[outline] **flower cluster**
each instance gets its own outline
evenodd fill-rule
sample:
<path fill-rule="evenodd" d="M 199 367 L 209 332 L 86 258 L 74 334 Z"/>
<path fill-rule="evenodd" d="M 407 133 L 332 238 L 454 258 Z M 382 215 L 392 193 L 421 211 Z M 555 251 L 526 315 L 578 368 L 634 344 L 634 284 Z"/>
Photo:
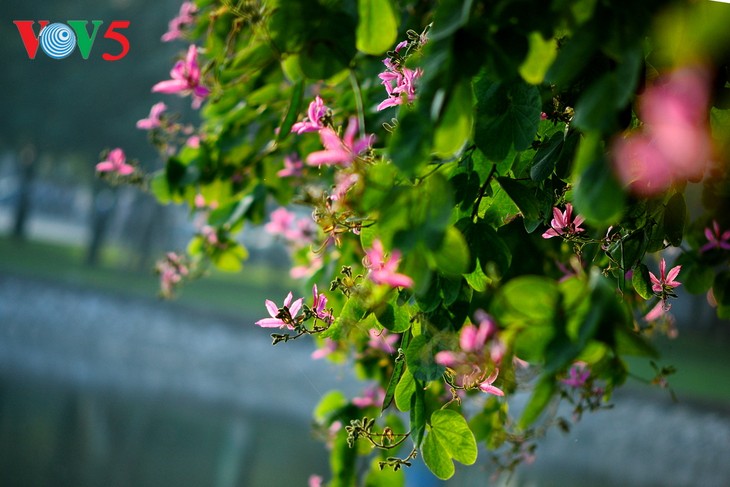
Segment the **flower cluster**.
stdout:
<path fill-rule="evenodd" d="M 377 107 L 378 111 L 391 107 L 413 102 L 416 97 L 416 80 L 422 76 L 423 72 L 421 68 L 412 69 L 405 67 L 405 57 L 411 49 L 416 49 L 426 42 L 425 36 L 419 36 L 417 40 L 411 41 L 407 40 L 401 41 L 383 62 L 386 68 L 383 72 L 378 75 L 378 76 L 388 95 Z"/>
<path fill-rule="evenodd" d="M 165 258 L 156 264 L 156 271 L 160 277 L 160 287 L 162 296 L 168 298 L 172 296 L 176 285 L 180 283 L 182 279 L 190 274 L 190 269 L 184 257 L 173 252 L 168 252 Z"/>
<path fill-rule="evenodd" d="M 183 29 L 192 24 L 195 20 L 195 15 L 197 12 L 197 8 L 193 2 L 185 1 L 180 8 L 179 14 L 168 22 L 168 31 L 160 38 L 164 42 L 169 42 L 174 40 L 183 38 L 184 34 Z"/>
<path fill-rule="evenodd" d="M 499 374 L 499 368 L 504 352 L 504 346 L 497 336 L 498 329 L 493 319 L 481 310 L 476 313 L 475 318 L 479 325 L 467 324 L 460 330 L 458 351 L 443 351 L 436 353 L 435 362 L 450 369 L 450 385 L 454 388 L 468 390 L 477 388 L 484 392 L 502 397 L 505 393 L 499 388 L 493 385 Z"/>
<path fill-rule="evenodd" d="M 295 246 L 302 246 L 312 242 L 316 233 L 316 228 L 313 221 L 308 218 L 297 218 L 296 214 L 287 210 L 286 208 L 280 207 L 271 213 L 269 222 L 264 227 L 269 234 L 283 237 L 287 242 L 291 243 Z"/>

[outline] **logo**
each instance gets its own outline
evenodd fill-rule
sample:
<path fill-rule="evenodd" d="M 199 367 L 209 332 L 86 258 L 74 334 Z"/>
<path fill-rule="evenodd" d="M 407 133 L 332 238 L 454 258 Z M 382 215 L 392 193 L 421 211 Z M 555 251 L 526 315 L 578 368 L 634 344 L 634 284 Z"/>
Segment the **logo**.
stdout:
<path fill-rule="evenodd" d="M 40 28 L 37 36 L 33 27 L 36 21 L 28 20 L 17 20 L 13 22 L 18 30 L 29 59 L 35 59 L 39 48 L 49 57 L 53 59 L 63 59 L 71 55 L 77 47 L 80 54 L 84 61 L 88 59 L 100 28 L 105 23 L 101 20 L 91 20 L 91 33 L 88 26 L 89 20 L 68 20 L 66 24 L 62 23 L 51 23 L 47 20 L 38 21 Z M 130 21 L 115 20 L 110 23 L 103 34 L 103 38 L 109 39 L 119 44 L 120 48 L 116 53 L 105 52 L 100 56 L 106 61 L 116 61 L 122 59 L 128 54 L 130 46 L 128 38 L 120 31 L 129 27 Z"/>

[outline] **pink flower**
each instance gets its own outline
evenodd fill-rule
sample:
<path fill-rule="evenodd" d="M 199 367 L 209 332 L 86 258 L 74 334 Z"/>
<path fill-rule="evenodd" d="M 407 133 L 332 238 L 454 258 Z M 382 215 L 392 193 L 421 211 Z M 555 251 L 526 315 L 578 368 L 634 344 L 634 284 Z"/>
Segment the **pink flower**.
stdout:
<path fill-rule="evenodd" d="M 175 18 L 171 19 L 168 25 L 168 30 L 161 38 L 162 42 L 167 42 L 184 37 L 181 29 L 188 25 L 192 24 L 194 21 L 194 15 L 197 11 L 197 7 L 192 2 L 186 1 L 181 5 L 179 13 Z"/>
<path fill-rule="evenodd" d="M 385 62 L 387 69 L 378 76 L 386 90 L 388 97 L 378 105 L 377 110 L 380 111 L 386 108 L 403 104 L 404 100 L 408 103 L 414 102 L 416 95 L 416 88 L 415 83 L 416 79 L 421 77 L 423 72 L 420 68 L 415 70 L 404 67 L 395 68 L 390 62 Z"/>
<path fill-rule="evenodd" d="M 309 262 L 307 265 L 303 265 L 295 266 L 290 269 L 290 278 L 296 279 L 309 278 L 323 266 L 323 261 L 322 257 L 315 253 L 311 252 L 308 254 Z"/>
<path fill-rule="evenodd" d="M 577 362 L 572 365 L 568 372 L 568 377 L 561 380 L 562 383 L 570 387 L 575 388 L 579 388 L 583 387 L 590 376 L 590 371 L 585 363 L 581 362 Z"/>
<path fill-rule="evenodd" d="M 311 357 L 312 359 L 317 360 L 328 356 L 337 350 L 337 342 L 329 338 L 325 338 L 322 347 L 312 352 Z"/>
<path fill-rule="evenodd" d="M 303 163 L 297 154 L 293 154 L 284 157 L 284 169 L 278 171 L 276 176 L 283 177 L 301 177 L 303 173 Z"/>
<path fill-rule="evenodd" d="M 282 308 L 283 313 L 280 313 L 277 305 L 273 301 L 266 299 L 265 304 L 270 317 L 259 320 L 254 324 L 264 328 L 285 328 L 294 329 L 291 323 L 296 317 L 302 306 L 303 297 L 298 299 L 292 303 L 292 293 L 290 292 L 285 299 Z"/>
<path fill-rule="evenodd" d="M 708 241 L 708 243 L 701 247 L 700 252 L 703 253 L 713 249 L 719 249 L 730 250 L 730 229 L 722 232 L 717 221 L 713 219 L 712 228 L 706 227 L 704 231 L 706 237 Z"/>
<path fill-rule="evenodd" d="M 308 109 L 308 116 L 303 120 L 305 121 L 295 123 L 292 127 L 291 132 L 299 134 L 310 132 L 319 131 L 327 127 L 324 123 L 329 111 L 329 107 L 325 106 L 323 100 L 318 96 L 316 96 L 314 101 L 310 102 Z"/>
<path fill-rule="evenodd" d="M 150 130 L 155 128 L 160 127 L 160 115 L 168 108 L 164 102 L 160 102 L 153 105 L 150 111 L 148 118 L 142 119 L 137 122 L 136 125 L 137 128 L 145 130 Z"/>
<path fill-rule="evenodd" d="M 378 330 L 375 328 L 368 330 L 369 338 L 368 347 L 375 350 L 380 350 L 392 355 L 396 350 L 395 346 L 398 342 L 400 338 L 400 334 L 391 334 L 386 329 Z"/>
<path fill-rule="evenodd" d="M 371 135 L 355 140 L 355 136 L 359 129 L 358 123 L 356 117 L 351 117 L 342 140 L 332 128 L 326 127 L 320 130 L 320 137 L 325 150 L 311 153 L 306 160 L 307 164 L 312 166 L 327 165 L 340 165 L 344 167 L 350 166 L 358 156 L 370 148 L 375 135 Z"/>
<path fill-rule="evenodd" d="M 109 152 L 106 160 L 99 162 L 96 166 L 96 172 L 112 172 L 123 176 L 132 174 L 135 170 L 133 166 L 126 163 L 126 156 L 121 148 L 115 148 Z"/>
<path fill-rule="evenodd" d="M 655 321 L 659 319 L 665 315 L 667 311 L 667 305 L 666 301 L 661 300 L 643 317 L 647 322 L 651 322 Z"/>
<path fill-rule="evenodd" d="M 366 251 L 366 255 L 363 259 L 363 265 L 370 271 L 368 275 L 371 280 L 377 284 L 386 284 L 392 287 L 413 287 L 413 280 L 409 277 L 403 274 L 396 273 L 401 254 L 398 250 L 394 250 L 389 257 L 386 257 L 382 244 L 379 240 L 375 240 L 371 249 Z"/>
<path fill-rule="evenodd" d="M 329 198 L 333 201 L 341 201 L 345 196 L 349 189 L 355 185 L 359 179 L 359 175 L 356 173 L 352 173 L 338 172 L 335 176 L 335 186 Z"/>
<path fill-rule="evenodd" d="M 403 58 L 403 54 L 398 54 L 392 58 L 390 56 L 382 61 L 387 69 L 378 75 L 388 95 L 386 99 L 378 105 L 377 110 L 380 111 L 386 108 L 394 106 L 401 105 L 405 102 L 410 103 L 414 101 L 416 96 L 416 80 L 421 77 L 423 73 L 420 68 L 413 70 L 404 66 Z M 397 44 L 394 51 L 397 53 L 409 45 L 409 41 L 405 40 Z M 425 36 L 421 36 L 416 44 L 419 47 L 425 44 L 426 40 Z M 408 57 L 408 51 L 404 55 Z"/>
<path fill-rule="evenodd" d="M 167 297 L 172 297 L 174 288 L 183 278 L 189 274 L 189 270 L 182 257 L 170 251 L 163 260 L 156 263 L 156 271 L 160 276 L 160 287 L 162 296 Z"/>
<path fill-rule="evenodd" d="M 660 78 L 659 82 L 648 88 L 639 100 L 639 115 L 644 123 L 641 129 L 613 143 L 613 159 L 617 174 L 623 183 L 629 186 L 631 191 L 643 196 L 653 196 L 663 192 L 675 183 L 700 180 L 709 166 L 712 149 L 707 122 L 707 115 L 709 99 L 709 78 L 704 68 L 685 67 Z"/>
<path fill-rule="evenodd" d="M 265 230 L 272 235 L 278 235 L 283 237 L 288 241 L 299 246 L 303 245 L 312 241 L 316 232 L 316 228 L 314 222 L 307 218 L 297 219 L 295 214 L 282 207 L 271 213 L 271 221 L 264 226 Z"/>
<path fill-rule="evenodd" d="M 666 269 L 666 264 L 664 259 L 662 258 L 660 265 L 660 278 L 657 278 L 654 274 L 650 272 L 650 277 L 652 284 L 652 289 L 655 293 L 666 294 L 671 293 L 671 290 L 681 285 L 681 283 L 675 280 L 680 272 L 682 266 L 681 265 L 673 267 L 668 274 L 665 273 Z"/>
<path fill-rule="evenodd" d="M 313 298 L 312 311 L 315 313 L 316 317 L 326 322 L 327 323 L 331 323 L 333 319 L 332 315 L 326 308 L 327 302 L 327 298 L 324 294 L 320 294 L 316 284 L 314 284 L 312 290 Z"/>
<path fill-rule="evenodd" d="M 185 60 L 180 60 L 175 64 L 170 73 L 172 79 L 159 82 L 153 86 L 152 91 L 169 94 L 192 95 L 193 101 L 192 106 L 196 109 L 200 107 L 204 98 L 209 95 L 210 90 L 200 84 L 201 71 L 197 62 L 197 49 L 195 45 L 190 45 Z"/>
<path fill-rule="evenodd" d="M 362 397 L 356 397 L 352 399 L 352 403 L 357 407 L 362 409 L 370 406 L 381 407 L 385 396 L 385 392 L 381 386 L 374 385 L 364 389 Z"/>
<path fill-rule="evenodd" d="M 439 351 L 435 357 L 435 362 L 453 370 L 453 384 L 462 389 L 472 389 L 477 388 L 485 392 L 501 396 L 505 395 L 502 390 L 492 385 L 499 375 L 499 370 L 497 366 L 501 361 L 505 351 L 505 344 L 497 338 L 498 327 L 490 315 L 482 310 L 476 310 L 475 319 L 480 325 L 467 324 L 461 328 L 459 339 L 459 351 Z M 484 378 L 492 363 L 494 367 L 491 374 Z"/>
<path fill-rule="evenodd" d="M 201 138 L 197 135 L 192 135 L 186 139 L 186 145 L 189 147 L 196 149 L 200 147 Z"/>
<path fill-rule="evenodd" d="M 321 476 L 317 475 L 311 475 L 308 480 L 308 487 L 322 487 L 323 478 Z"/>
<path fill-rule="evenodd" d="M 504 396 L 504 392 L 492 384 L 497 378 L 499 374 L 499 369 L 495 368 L 491 374 L 482 382 L 479 385 L 479 389 L 484 392 L 499 396 Z"/>
<path fill-rule="evenodd" d="M 582 216 L 578 215 L 573 219 L 572 214 L 573 208 L 570 203 L 566 203 L 566 208 L 564 212 L 561 212 L 557 207 L 553 208 L 553 218 L 551 222 L 551 226 L 552 228 L 543 233 L 542 237 L 548 239 L 557 236 L 567 235 L 568 236 L 575 235 L 586 230 L 580 227 L 584 220 Z"/>

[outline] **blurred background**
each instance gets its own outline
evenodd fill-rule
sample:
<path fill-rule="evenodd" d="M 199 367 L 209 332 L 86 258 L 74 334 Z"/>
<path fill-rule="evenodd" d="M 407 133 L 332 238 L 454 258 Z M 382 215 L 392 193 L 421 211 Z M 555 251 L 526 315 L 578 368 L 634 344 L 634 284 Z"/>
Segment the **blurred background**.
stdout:
<path fill-rule="evenodd" d="M 252 324 L 265 315 L 264 298 L 280 299 L 297 286 L 288 279 L 286 251 L 259 229 L 250 229 L 242 237 L 252 256 L 241 274 L 217 274 L 185 287 L 179 301 L 160 302 L 153 263 L 168 250 L 183 250 L 194 229 L 185 208 L 158 205 L 153 198 L 131 188 L 113 188 L 95 178 L 94 167 L 104 149 L 121 147 L 149 172 L 162 166 L 136 121 L 147 116 L 151 105 L 162 100 L 190 122 L 196 122 L 188 100 L 150 93 L 152 84 L 167 78 L 175 56 L 187 46 L 184 42 L 162 43 L 160 37 L 179 10 L 180 0 L 39 1 L 2 0 L 0 31 L 0 105 L 4 111 L 0 132 L 0 486 L 242 486 L 305 485 L 310 474 L 328 475 L 327 450 L 311 428 L 311 411 L 321 396 L 335 387 L 357 396 L 362 386 L 352 382 L 350 369 L 309 359 L 314 345 L 302 340 L 272 348 L 268 334 Z M 730 323 L 718 321 L 702 297 L 682 295 L 674 307 L 680 337 L 658 341 L 664 355 L 660 364 L 678 367 L 669 383 L 679 402 L 666 390 L 651 388 L 634 379 L 616 396 L 616 408 L 585 416 L 568 437 L 553 430 L 537 449 L 537 461 L 498 481 L 505 485 L 728 486 L 730 467 L 724 459 L 730 440 Z M 102 61 L 101 53 L 119 48 L 99 36 L 87 61 L 76 52 L 64 60 L 54 60 L 41 53 L 29 60 L 12 20 L 42 20 L 65 22 L 71 19 L 129 20 L 130 53 L 119 62 Z M 485 452 L 479 466 L 461 470 L 449 485 L 484 485 L 494 470 Z M 416 469 L 408 485 L 442 485 Z M 655 374 L 646 363 L 632 364 L 635 377 L 649 379 Z"/>

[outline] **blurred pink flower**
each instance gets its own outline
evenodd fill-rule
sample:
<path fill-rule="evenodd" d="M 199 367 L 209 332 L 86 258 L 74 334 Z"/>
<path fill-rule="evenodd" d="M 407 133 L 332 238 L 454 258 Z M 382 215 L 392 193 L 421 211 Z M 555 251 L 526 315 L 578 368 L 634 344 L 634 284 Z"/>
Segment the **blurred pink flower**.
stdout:
<path fill-rule="evenodd" d="M 396 351 L 396 345 L 400 339 L 400 334 L 393 334 L 384 329 L 381 330 L 373 329 L 368 330 L 369 338 L 368 347 L 375 350 L 381 350 L 390 355 Z"/>
<path fill-rule="evenodd" d="M 371 250 L 366 250 L 366 254 L 363 260 L 363 265 L 370 271 L 368 275 L 371 280 L 377 284 L 386 284 L 392 287 L 413 287 L 413 281 L 410 277 L 396 272 L 398 267 L 401 254 L 398 250 L 393 250 L 387 258 L 382 244 L 379 240 L 374 240 Z"/>
<path fill-rule="evenodd" d="M 160 102 L 152 105 L 148 118 L 142 119 L 136 123 L 136 127 L 143 130 L 150 130 L 155 128 L 160 127 L 160 115 L 168 108 L 164 102 Z"/>
<path fill-rule="evenodd" d="M 713 249 L 719 249 L 730 250 L 730 230 L 722 231 L 717 221 L 713 219 L 712 228 L 706 227 L 704 231 L 706 237 L 709 242 L 700 248 L 700 252 L 703 253 Z"/>
<path fill-rule="evenodd" d="M 355 137 L 359 129 L 358 123 L 356 117 L 351 117 L 342 140 L 332 128 L 326 127 L 320 130 L 320 137 L 325 150 L 314 152 L 309 154 L 306 160 L 307 164 L 312 166 L 327 165 L 339 165 L 345 167 L 349 167 L 359 155 L 369 149 L 375 136 L 373 134 L 356 140 Z"/>
<path fill-rule="evenodd" d="M 121 148 L 115 148 L 109 152 L 106 160 L 99 162 L 96 166 L 96 172 L 112 172 L 123 176 L 132 174 L 135 170 L 133 166 L 126 163 L 126 156 Z"/>
<path fill-rule="evenodd" d="M 210 94 L 210 90 L 201 85 L 201 73 L 200 68 L 197 62 L 197 49 L 195 45 L 190 45 L 185 60 L 180 60 L 175 64 L 170 73 L 172 79 L 159 82 L 153 86 L 152 91 L 169 94 L 178 94 L 182 96 L 192 95 L 193 100 L 192 104 L 193 108 L 199 108 L 204 98 Z"/>
<path fill-rule="evenodd" d="M 643 196 L 652 196 L 663 192 L 673 184 L 688 181 L 699 181 L 709 167 L 712 149 L 707 123 L 709 99 L 709 76 L 705 69 L 696 67 L 682 67 L 660 78 L 659 82 L 647 88 L 638 103 L 639 118 L 644 122 L 642 128 L 613 142 L 612 155 L 618 177 L 633 192 Z"/>
<path fill-rule="evenodd" d="M 264 227 L 267 232 L 275 236 L 280 236 L 297 246 L 301 246 L 311 242 L 316 234 L 316 227 L 313 221 L 308 218 L 303 218 L 297 219 L 296 215 L 281 207 L 271 213 L 269 222 Z"/>
<path fill-rule="evenodd" d="M 292 154 L 284 157 L 284 169 L 282 169 L 277 172 L 277 176 L 282 177 L 298 177 L 302 176 L 304 167 L 303 163 L 297 154 Z"/>
<path fill-rule="evenodd" d="M 325 128 L 325 125 L 323 121 L 329 112 L 329 108 L 324 103 L 320 96 L 317 95 L 314 101 L 310 102 L 308 109 L 308 114 L 304 121 L 293 124 L 291 131 L 298 134 L 309 132 L 319 131 Z"/>
<path fill-rule="evenodd" d="M 168 42 L 173 40 L 183 38 L 183 33 L 181 29 L 194 22 L 194 15 L 197 11 L 197 8 L 193 2 L 187 1 L 182 4 L 178 15 L 169 21 L 168 30 L 160 39 L 164 42 Z"/>
<path fill-rule="evenodd" d="M 561 212 L 557 207 L 553 208 L 553 218 L 551 222 L 551 226 L 552 228 L 543 233 L 542 237 L 548 239 L 557 236 L 567 235 L 571 236 L 586 230 L 580 227 L 584 220 L 582 216 L 578 215 L 574 219 L 572 215 L 573 209 L 571 203 L 566 203 L 565 211 Z"/>
<path fill-rule="evenodd" d="M 372 385 L 365 389 L 362 397 L 356 397 L 352 399 L 352 403 L 357 407 L 362 409 L 370 406 L 381 407 L 385 396 L 385 391 L 378 385 Z"/>
<path fill-rule="evenodd" d="M 322 347 L 315 350 L 311 355 L 311 359 L 317 360 L 326 357 L 331 354 L 337 350 L 337 342 L 329 338 L 325 338 L 323 342 Z"/>
<path fill-rule="evenodd" d="M 308 487 L 322 487 L 323 483 L 323 479 L 321 476 L 312 474 L 309 478 L 308 481 Z"/>
<path fill-rule="evenodd" d="M 560 380 L 562 383 L 573 388 L 580 388 L 584 386 L 590 376 L 590 370 L 584 362 L 575 362 L 568 371 L 568 377 Z"/>

